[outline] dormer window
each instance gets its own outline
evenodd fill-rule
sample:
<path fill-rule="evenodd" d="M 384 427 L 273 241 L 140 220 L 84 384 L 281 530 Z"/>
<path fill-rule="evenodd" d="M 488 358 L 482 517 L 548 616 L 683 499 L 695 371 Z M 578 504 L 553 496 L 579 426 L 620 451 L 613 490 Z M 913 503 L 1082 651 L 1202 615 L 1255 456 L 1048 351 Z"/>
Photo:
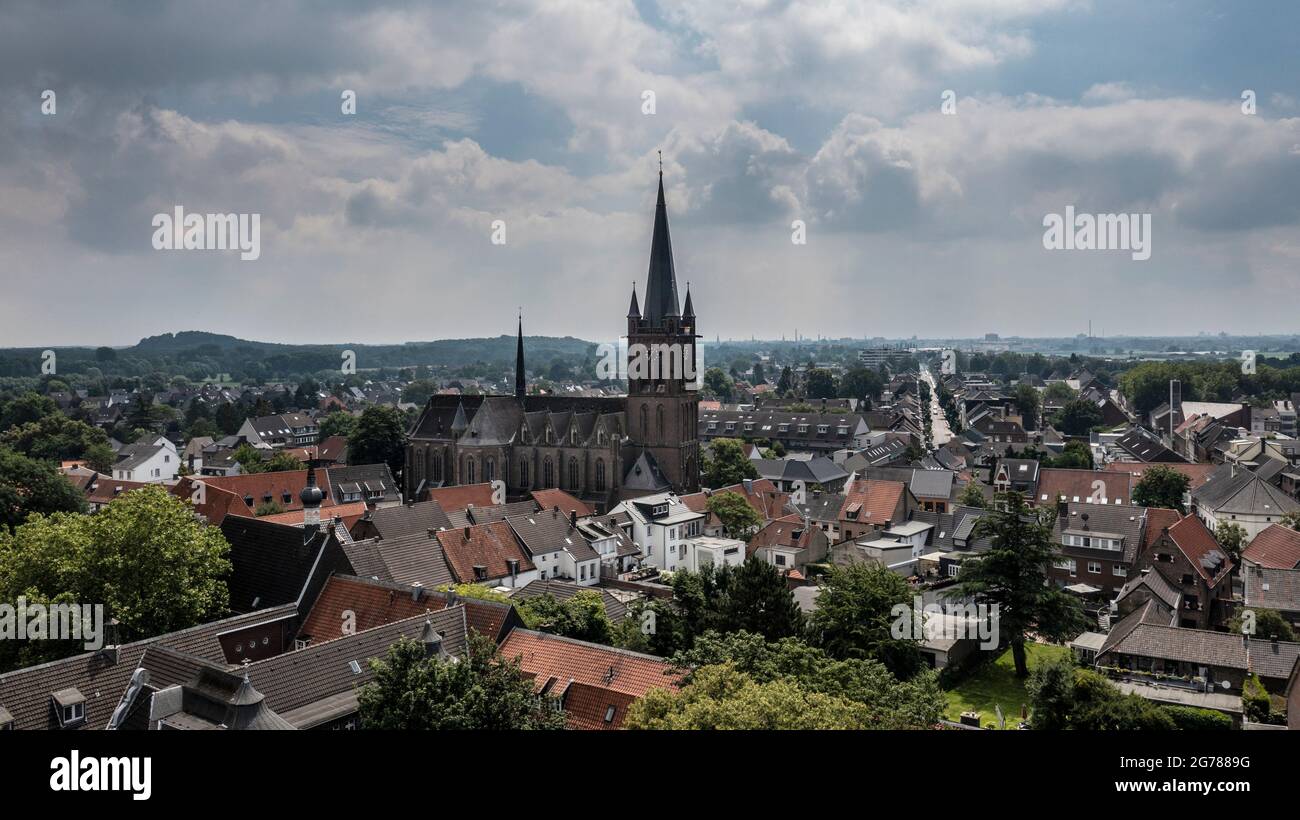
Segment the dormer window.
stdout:
<path fill-rule="evenodd" d="M 60 724 L 65 729 L 79 724 L 85 720 L 85 697 L 75 686 L 52 693 L 53 704 Z"/>

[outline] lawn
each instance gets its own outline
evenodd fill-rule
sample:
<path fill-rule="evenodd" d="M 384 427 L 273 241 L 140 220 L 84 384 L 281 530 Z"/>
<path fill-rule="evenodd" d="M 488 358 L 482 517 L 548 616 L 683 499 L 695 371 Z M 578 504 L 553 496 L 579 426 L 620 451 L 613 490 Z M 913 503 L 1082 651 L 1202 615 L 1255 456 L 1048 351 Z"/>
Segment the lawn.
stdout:
<path fill-rule="evenodd" d="M 958 722 L 963 711 L 977 711 L 981 713 L 981 723 L 986 726 L 997 721 L 995 705 L 1000 705 L 1010 729 L 1019 716 L 1022 703 L 1028 705 L 1028 697 L 1022 682 L 1015 677 L 1012 653 L 1009 647 L 991 664 L 985 666 L 945 693 L 947 700 L 946 719 Z M 1027 644 L 1027 661 L 1031 671 L 1041 662 L 1053 659 L 1069 652 L 1068 647 L 1042 644 Z"/>

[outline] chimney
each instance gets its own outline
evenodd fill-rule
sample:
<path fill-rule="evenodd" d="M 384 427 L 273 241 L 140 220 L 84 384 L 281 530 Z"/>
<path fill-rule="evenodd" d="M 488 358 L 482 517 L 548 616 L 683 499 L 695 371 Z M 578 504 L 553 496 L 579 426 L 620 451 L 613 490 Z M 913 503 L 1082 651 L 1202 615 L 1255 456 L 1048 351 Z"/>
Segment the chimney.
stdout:
<path fill-rule="evenodd" d="M 445 594 L 446 606 L 449 608 L 458 604 L 459 598 L 457 591 L 454 587 L 449 587 Z"/>
<path fill-rule="evenodd" d="M 575 509 L 571 509 L 569 512 L 569 516 L 570 528 L 576 528 L 577 515 Z"/>
<path fill-rule="evenodd" d="M 436 529 L 430 526 L 427 530 L 427 534 L 430 539 L 434 538 L 436 535 Z"/>
<path fill-rule="evenodd" d="M 470 540 L 471 528 L 472 527 L 466 526 L 463 529 L 463 536 L 464 540 Z"/>
<path fill-rule="evenodd" d="M 509 573 L 512 579 L 518 576 L 519 560 L 511 557 L 507 562 Z"/>
<path fill-rule="evenodd" d="M 441 654 L 443 637 L 434 629 L 430 620 L 426 620 L 423 629 L 421 636 L 421 642 L 424 646 L 426 658 L 430 658 L 435 657 Z"/>
<path fill-rule="evenodd" d="M 419 581 L 413 584 L 412 593 L 412 599 L 414 603 L 419 603 L 422 599 L 424 594 L 424 590 L 422 585 Z"/>
<path fill-rule="evenodd" d="M 1068 510 L 1068 502 L 1058 496 L 1057 511 L 1058 519 L 1068 519 L 1069 515 Z"/>

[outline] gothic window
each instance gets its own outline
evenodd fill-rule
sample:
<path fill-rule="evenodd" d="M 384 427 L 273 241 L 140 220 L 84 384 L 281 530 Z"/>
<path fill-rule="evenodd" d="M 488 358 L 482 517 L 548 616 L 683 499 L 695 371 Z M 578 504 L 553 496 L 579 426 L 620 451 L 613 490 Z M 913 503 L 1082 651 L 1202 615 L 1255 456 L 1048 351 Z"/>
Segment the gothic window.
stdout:
<path fill-rule="evenodd" d="M 602 427 L 597 434 L 597 442 L 598 446 L 604 446 L 606 442 L 606 438 L 604 429 Z"/>
<path fill-rule="evenodd" d="M 416 450 L 415 459 L 415 479 L 417 483 L 424 477 L 425 465 L 425 452 L 422 448 Z"/>
<path fill-rule="evenodd" d="M 529 461 L 525 458 L 520 461 L 519 478 L 520 476 L 520 486 L 526 488 L 529 486 Z"/>
<path fill-rule="evenodd" d="M 658 441 L 662 444 L 665 439 L 665 434 L 664 411 L 663 405 L 658 405 L 656 411 L 656 418 Z"/>
<path fill-rule="evenodd" d="M 641 436 L 642 443 L 649 442 L 648 408 L 646 405 L 642 405 L 640 408 Z"/>
<path fill-rule="evenodd" d="M 484 471 L 484 481 L 491 482 L 496 479 L 495 470 L 495 459 L 490 457 L 485 460 Z"/>
<path fill-rule="evenodd" d="M 577 445 L 578 441 L 578 430 L 576 426 L 571 428 L 570 437 L 570 443 L 573 445 Z"/>
<path fill-rule="evenodd" d="M 465 479 L 464 483 L 469 484 L 476 483 L 476 476 L 475 463 L 472 457 L 467 457 L 465 463 Z"/>
<path fill-rule="evenodd" d="M 521 443 L 528 443 L 529 439 L 529 432 L 528 427 L 526 422 L 521 428 L 520 437 Z"/>
<path fill-rule="evenodd" d="M 543 488 L 549 488 L 554 487 L 555 483 L 554 468 L 552 461 L 549 457 L 544 460 L 543 471 Z"/>
<path fill-rule="evenodd" d="M 595 467 L 595 488 L 597 492 L 604 492 L 606 488 L 605 479 L 605 464 L 603 460 L 597 460 Z"/>
<path fill-rule="evenodd" d="M 546 443 L 550 444 L 554 442 L 554 430 L 548 425 L 545 435 Z"/>
<path fill-rule="evenodd" d="M 580 490 L 579 483 L 579 478 L 578 463 L 576 458 L 571 458 L 569 462 L 569 490 Z"/>
<path fill-rule="evenodd" d="M 443 477 L 443 461 L 444 455 L 441 453 L 434 453 L 432 460 L 432 477 L 434 481 L 441 481 Z"/>

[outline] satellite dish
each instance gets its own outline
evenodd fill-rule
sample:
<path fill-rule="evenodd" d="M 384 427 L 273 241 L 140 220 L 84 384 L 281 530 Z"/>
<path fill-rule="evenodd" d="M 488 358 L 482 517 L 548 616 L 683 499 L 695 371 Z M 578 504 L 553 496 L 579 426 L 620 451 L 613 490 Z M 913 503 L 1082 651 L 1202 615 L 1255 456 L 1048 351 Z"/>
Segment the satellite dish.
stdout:
<path fill-rule="evenodd" d="M 1220 684 L 1225 690 L 1231 688 L 1231 682 L 1226 680 L 1220 682 Z"/>

